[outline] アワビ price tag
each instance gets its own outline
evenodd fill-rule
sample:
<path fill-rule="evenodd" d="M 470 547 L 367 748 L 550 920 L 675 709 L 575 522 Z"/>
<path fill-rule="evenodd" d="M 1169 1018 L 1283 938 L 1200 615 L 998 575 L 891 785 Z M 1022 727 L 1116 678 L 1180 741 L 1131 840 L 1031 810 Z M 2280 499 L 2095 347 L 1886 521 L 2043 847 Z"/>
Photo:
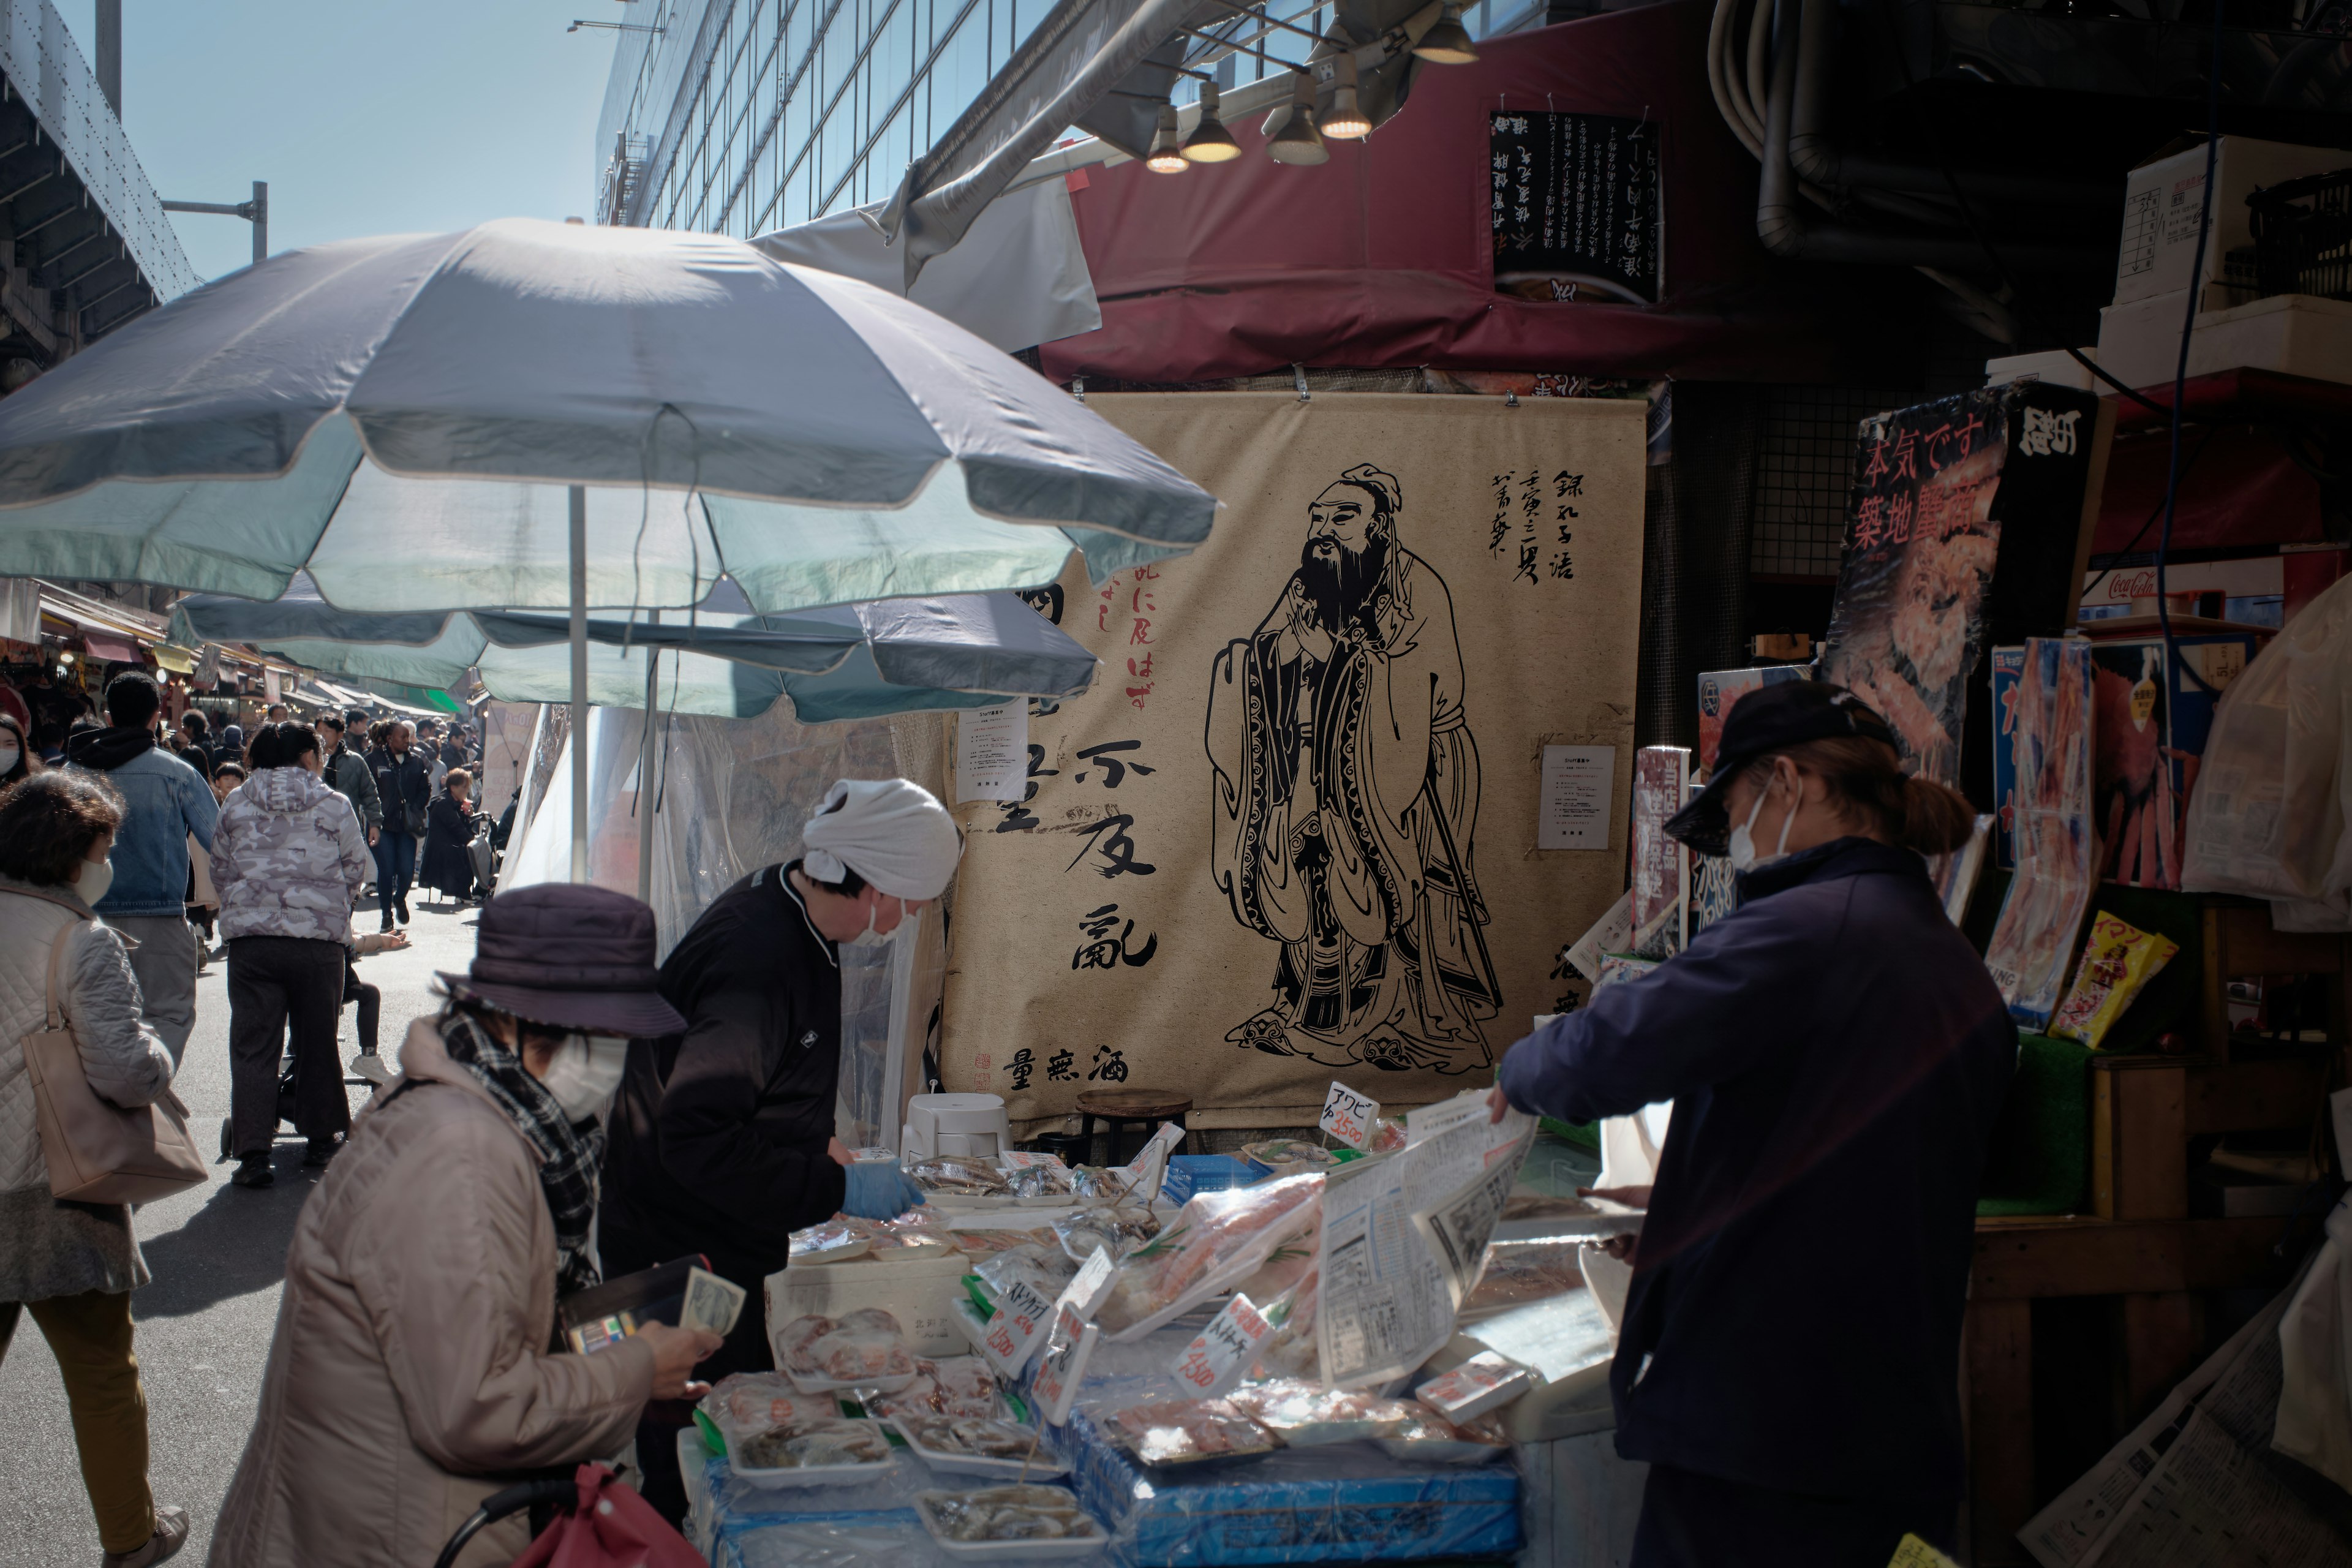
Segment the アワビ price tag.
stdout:
<path fill-rule="evenodd" d="M 981 1348 L 991 1363 L 1007 1379 L 1015 1379 L 1045 1336 L 1054 1319 L 1054 1306 L 1025 1281 L 1014 1280 L 1000 1298 L 998 1312 L 987 1323 Z"/>
<path fill-rule="evenodd" d="M 1232 1390 L 1255 1363 L 1259 1350 L 1273 1332 L 1273 1326 L 1245 1296 L 1236 1292 L 1225 1308 L 1184 1348 L 1170 1370 L 1196 1397 L 1213 1398 Z"/>
<path fill-rule="evenodd" d="M 1361 1152 L 1369 1148 L 1380 1109 L 1378 1101 L 1363 1097 L 1334 1080 L 1327 1096 L 1319 1121 L 1321 1130 L 1347 1146 Z"/>

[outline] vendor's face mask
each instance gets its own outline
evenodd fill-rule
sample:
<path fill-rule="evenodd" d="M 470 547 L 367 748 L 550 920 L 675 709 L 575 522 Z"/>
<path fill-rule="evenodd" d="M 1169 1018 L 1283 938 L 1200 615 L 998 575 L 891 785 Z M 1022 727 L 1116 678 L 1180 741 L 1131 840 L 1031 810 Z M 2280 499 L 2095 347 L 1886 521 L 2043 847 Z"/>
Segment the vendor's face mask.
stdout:
<path fill-rule="evenodd" d="M 865 930 L 850 939 L 848 945 L 867 948 L 886 946 L 895 940 L 898 931 L 905 926 L 905 908 L 902 900 L 899 922 L 888 933 L 876 930 L 881 899 L 878 897 L 868 905 L 868 920 Z"/>
<path fill-rule="evenodd" d="M 576 1122 L 602 1113 L 622 1081 L 626 1063 L 627 1039 L 575 1033 L 566 1038 L 541 1078 L 541 1083 L 568 1120 Z"/>
<path fill-rule="evenodd" d="M 1784 816 L 1775 851 L 1769 857 L 1758 855 L 1752 836 L 1752 828 L 1765 801 L 1780 776 L 1776 769 L 1773 777 L 1758 795 L 1746 822 L 1735 827 L 1730 835 L 1727 853 L 1735 872 L 1745 872 L 1785 857 L 1787 841 L 1801 803 L 1801 793 Z"/>

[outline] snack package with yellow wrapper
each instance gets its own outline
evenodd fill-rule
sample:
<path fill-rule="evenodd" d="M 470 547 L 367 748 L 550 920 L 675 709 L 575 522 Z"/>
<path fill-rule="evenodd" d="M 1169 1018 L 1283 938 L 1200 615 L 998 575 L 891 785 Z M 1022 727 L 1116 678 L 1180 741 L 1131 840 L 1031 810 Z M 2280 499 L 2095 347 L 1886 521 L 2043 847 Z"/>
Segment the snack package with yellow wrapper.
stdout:
<path fill-rule="evenodd" d="M 1889 1568 L 1958 1568 L 1956 1561 L 1915 1534 L 1906 1534 L 1889 1563 Z"/>
<path fill-rule="evenodd" d="M 2048 1032 L 2053 1036 L 2071 1038 L 2095 1049 L 2147 983 L 2179 951 L 2178 943 L 2160 934 L 2142 931 L 2111 914 L 2101 912 L 2095 916 L 2071 989 L 2053 1018 Z"/>

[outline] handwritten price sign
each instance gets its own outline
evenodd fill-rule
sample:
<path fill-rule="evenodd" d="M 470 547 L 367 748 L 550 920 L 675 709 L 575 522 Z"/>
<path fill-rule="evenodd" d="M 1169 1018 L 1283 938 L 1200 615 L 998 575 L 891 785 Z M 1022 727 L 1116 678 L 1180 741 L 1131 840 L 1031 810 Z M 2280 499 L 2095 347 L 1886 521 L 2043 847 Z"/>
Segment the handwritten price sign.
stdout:
<path fill-rule="evenodd" d="M 1065 1423 L 1100 1331 L 1095 1324 L 1084 1321 L 1066 1303 L 1059 1307 L 1056 1321 L 1040 1365 L 1034 1389 L 1046 1424 L 1058 1426 Z"/>
<path fill-rule="evenodd" d="M 1321 1113 L 1319 1127 L 1334 1139 L 1360 1152 L 1369 1148 L 1380 1108 L 1377 1101 L 1361 1096 L 1335 1080 L 1331 1085 Z"/>
<path fill-rule="evenodd" d="M 996 1315 L 989 1321 L 981 1347 L 989 1361 L 1008 1379 L 1016 1378 L 1045 1337 L 1054 1318 L 1054 1305 L 1025 1282 L 1016 1280 L 1003 1294 Z"/>
<path fill-rule="evenodd" d="M 1257 1359 L 1259 1350 L 1274 1331 L 1271 1324 L 1245 1296 L 1236 1293 L 1225 1308 L 1181 1352 L 1171 1370 L 1177 1378 L 1204 1399 L 1219 1396 L 1234 1388 Z"/>

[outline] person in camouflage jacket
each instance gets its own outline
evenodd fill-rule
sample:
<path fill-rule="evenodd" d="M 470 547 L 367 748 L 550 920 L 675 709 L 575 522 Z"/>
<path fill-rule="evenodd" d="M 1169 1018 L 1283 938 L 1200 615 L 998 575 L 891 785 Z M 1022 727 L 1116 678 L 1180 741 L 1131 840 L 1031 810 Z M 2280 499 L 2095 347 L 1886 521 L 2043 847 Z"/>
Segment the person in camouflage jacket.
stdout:
<path fill-rule="evenodd" d="M 278 1126 L 279 1044 L 292 1026 L 297 1127 L 310 1142 L 306 1163 L 324 1165 L 350 1124 L 336 1041 L 353 900 L 363 879 L 368 853 L 365 837 L 349 799 L 322 779 L 320 737 L 307 726 L 290 722 L 266 727 L 251 746 L 252 775 L 223 805 L 213 851 L 213 877 L 221 902 L 220 928 L 228 950 L 233 1147 L 240 1158 L 236 1184 L 264 1187 L 273 1180 L 269 1153 Z"/>

